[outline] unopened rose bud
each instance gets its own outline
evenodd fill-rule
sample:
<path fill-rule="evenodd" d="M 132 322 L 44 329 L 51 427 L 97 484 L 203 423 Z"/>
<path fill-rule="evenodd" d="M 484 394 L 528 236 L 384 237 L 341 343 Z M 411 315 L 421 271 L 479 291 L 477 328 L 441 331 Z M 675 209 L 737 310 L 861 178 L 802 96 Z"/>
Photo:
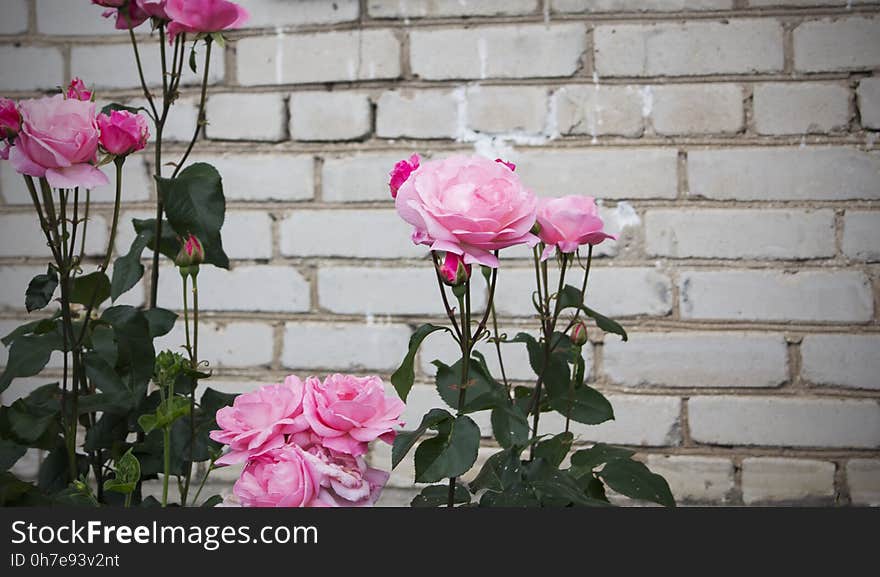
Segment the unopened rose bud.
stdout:
<path fill-rule="evenodd" d="M 471 265 L 464 263 L 462 256 L 449 252 L 447 252 L 443 263 L 439 270 L 444 283 L 453 287 L 462 285 L 469 279 L 471 272 Z"/>
<path fill-rule="evenodd" d="M 574 327 L 571 334 L 571 340 L 574 345 L 580 347 L 586 344 L 588 339 L 587 336 L 587 328 L 583 322 L 578 322 Z"/>
<path fill-rule="evenodd" d="M 402 160 L 396 163 L 393 169 L 389 174 L 390 177 L 389 186 L 392 198 L 396 198 L 398 191 L 403 185 L 414 171 L 418 169 L 420 165 L 420 158 L 418 154 L 414 154 L 407 160 Z"/>
<path fill-rule="evenodd" d="M 195 235 L 190 234 L 184 242 L 175 260 L 175 263 L 179 268 L 196 266 L 204 262 L 204 247 Z"/>
<path fill-rule="evenodd" d="M 67 99 L 86 101 L 90 101 L 92 97 L 92 92 L 88 90 L 82 79 L 75 77 L 68 86 L 66 94 Z"/>

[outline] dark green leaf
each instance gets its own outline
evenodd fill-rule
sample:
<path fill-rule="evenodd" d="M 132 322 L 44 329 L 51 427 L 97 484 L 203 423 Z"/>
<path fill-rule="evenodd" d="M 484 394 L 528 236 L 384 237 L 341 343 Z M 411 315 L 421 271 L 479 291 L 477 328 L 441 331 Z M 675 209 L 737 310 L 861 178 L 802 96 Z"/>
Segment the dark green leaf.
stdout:
<path fill-rule="evenodd" d="M 423 441 L 416 450 L 415 457 L 416 481 L 426 483 L 435 482 L 447 477 L 456 477 L 468 471 L 476 460 L 480 441 L 480 431 L 475 422 L 466 415 L 461 415 L 452 420 L 445 420 L 439 423 L 437 436 Z"/>
<path fill-rule="evenodd" d="M 142 311 L 147 320 L 149 327 L 150 336 L 154 339 L 168 334 L 172 329 L 178 316 L 176 313 L 162 308 L 155 308 Z"/>
<path fill-rule="evenodd" d="M 604 502 L 592 499 L 585 494 L 574 478 L 542 459 L 538 459 L 528 464 L 527 482 L 533 489 L 542 506 L 549 507 L 580 506 L 607 506 Z"/>
<path fill-rule="evenodd" d="M 135 286 L 143 276 L 144 266 L 140 261 L 144 250 L 150 242 L 154 235 L 152 230 L 146 230 L 137 234 L 128 253 L 117 258 L 114 263 L 113 268 L 111 287 L 111 297 L 113 301 L 117 300 L 120 296 Z"/>
<path fill-rule="evenodd" d="M 47 364 L 53 351 L 63 349 L 63 341 L 60 332 L 51 332 L 39 335 L 28 335 L 19 337 L 14 340 L 10 348 L 6 367 L 0 378 L 0 394 L 4 391 L 15 378 L 33 376 L 40 372 Z"/>
<path fill-rule="evenodd" d="M 449 489 L 448 485 L 431 485 L 423 489 L 411 502 L 411 507 L 418 508 L 439 507 L 448 505 L 448 497 Z M 465 486 L 460 483 L 456 483 L 453 498 L 454 504 L 465 504 L 470 503 L 470 494 Z"/>
<path fill-rule="evenodd" d="M 87 431 L 84 448 L 87 451 L 94 451 L 100 449 L 114 449 L 123 445 L 129 433 L 128 420 L 128 414 L 116 414 L 104 413 L 97 421 L 94 426 L 90 427 Z"/>
<path fill-rule="evenodd" d="M 41 463 L 38 474 L 38 488 L 51 493 L 56 493 L 66 488 L 70 477 L 67 450 L 63 442 L 59 442 L 57 446 L 48 453 Z M 88 463 L 84 455 L 76 455 L 76 472 L 73 476 L 78 479 L 80 473 L 85 473 L 88 467 Z"/>
<path fill-rule="evenodd" d="M 542 458 L 553 467 L 557 469 L 564 459 L 571 447 L 573 440 L 573 434 L 569 432 L 564 432 L 539 442 L 535 445 L 534 454 L 534 458 Z"/>
<path fill-rule="evenodd" d="M 18 479 L 12 474 L 8 472 L 0 472 L 0 506 L 29 506 L 48 505 L 51 501 L 31 483 L 27 483 Z"/>
<path fill-rule="evenodd" d="M 494 435 L 499 444 L 503 447 L 507 448 L 513 446 L 523 446 L 528 442 L 529 436 L 529 425 L 524 412 L 517 405 L 508 401 L 493 408 L 491 414 L 491 423 Z"/>
<path fill-rule="evenodd" d="M 206 508 L 212 508 L 223 502 L 223 498 L 219 495 L 213 495 L 204 501 L 199 507 Z"/>
<path fill-rule="evenodd" d="M 86 305 L 92 305 L 97 307 L 110 297 L 111 291 L 110 280 L 104 272 L 100 271 L 96 271 L 85 276 L 77 277 L 73 280 L 70 298 L 71 302 Z"/>
<path fill-rule="evenodd" d="M 116 461 L 115 478 L 104 481 L 104 490 L 127 494 L 134 491 L 140 478 L 140 464 L 130 448 L 121 458 Z"/>
<path fill-rule="evenodd" d="M 600 501 L 609 502 L 606 494 L 604 485 L 600 479 L 591 474 L 586 477 L 587 480 L 585 490 L 585 494 L 589 497 Z"/>
<path fill-rule="evenodd" d="M 158 248 L 160 253 L 173 261 L 180 249 L 181 244 L 174 230 L 169 222 L 163 219 L 162 223 L 161 240 Z M 155 238 L 156 219 L 148 219 L 146 220 L 134 219 L 132 221 L 135 232 L 139 235 L 145 235 L 148 243 L 147 247 L 154 252 L 157 250 Z"/>
<path fill-rule="evenodd" d="M 126 395 L 130 397 L 132 392 L 126 385 L 109 364 L 99 355 L 95 352 L 91 351 L 83 354 L 83 364 L 87 376 L 94 385 L 101 391 L 105 393 L 118 394 Z"/>
<path fill-rule="evenodd" d="M 58 277 L 57 272 L 54 267 L 50 265 L 46 274 L 41 274 L 34 277 L 30 282 L 27 288 L 25 302 L 27 313 L 44 308 L 51 300 L 58 285 Z"/>
<path fill-rule="evenodd" d="M 630 458 L 634 453 L 633 451 L 600 443 L 597 443 L 589 449 L 582 449 L 572 454 L 571 461 L 572 465 L 586 469 L 591 470 L 602 464 L 617 460 L 625 460 Z"/>
<path fill-rule="evenodd" d="M 1 339 L 2 344 L 7 347 L 19 337 L 30 334 L 37 334 L 37 335 L 49 333 L 57 330 L 60 336 L 60 327 L 58 319 L 61 317 L 60 311 L 56 311 L 50 318 L 40 319 L 26 323 L 17 327 L 11 332 Z"/>
<path fill-rule="evenodd" d="M 650 471 L 643 463 L 632 460 L 614 460 L 607 463 L 598 474 L 608 486 L 617 492 L 635 499 L 650 501 L 668 507 L 675 507 L 675 501 L 665 479 L 661 476 Z"/>
<path fill-rule="evenodd" d="M 102 324 L 93 325 L 91 336 L 91 347 L 95 354 L 105 361 L 105 363 L 112 367 L 116 365 L 118 358 L 118 352 L 112 327 Z"/>
<path fill-rule="evenodd" d="M 27 447 L 8 439 L 0 439 L 0 471 L 6 471 L 12 467 L 27 451 Z"/>
<path fill-rule="evenodd" d="M 172 227 L 181 237 L 191 233 L 200 240 L 205 250 L 205 262 L 223 268 L 229 268 L 228 258 L 223 249 L 220 231 L 225 219 L 225 202 L 221 176 L 212 165 L 204 163 L 196 163 L 186 168 L 176 177 L 172 179 L 157 177 L 159 193 L 164 203 L 165 212 Z"/>
<path fill-rule="evenodd" d="M 194 43 L 189 55 L 188 64 L 191 71 L 195 74 L 197 73 L 197 65 L 195 45 Z"/>
<path fill-rule="evenodd" d="M 493 379 L 489 373 L 484 363 L 477 359 L 471 359 L 465 391 L 464 401 L 461 412 L 468 413 L 488 409 L 502 403 L 507 397 L 504 387 Z M 438 393 L 447 405 L 457 409 L 461 390 L 462 366 L 461 359 L 449 367 L 438 360 L 432 362 L 437 368 L 435 382 Z"/>
<path fill-rule="evenodd" d="M 452 415 L 444 409 L 431 409 L 423 418 L 418 428 L 411 431 L 402 431 L 397 434 L 394 441 L 392 449 L 392 468 L 396 467 L 423 434 L 430 428 L 436 428 L 441 422 L 453 419 Z"/>
<path fill-rule="evenodd" d="M 131 390 L 136 398 L 141 397 L 153 375 L 155 360 L 155 353 L 147 319 L 143 312 L 133 307 L 124 305 L 118 305 L 104 310 L 101 320 L 109 324 L 113 327 L 118 349 L 118 360 L 116 368 L 116 372 L 122 377 L 127 389 Z"/>
<path fill-rule="evenodd" d="M 399 367 L 391 376 L 391 382 L 401 399 L 405 402 L 409 392 L 413 386 L 414 378 L 414 362 L 415 356 L 423 341 L 427 336 L 434 332 L 441 330 L 449 330 L 444 327 L 430 324 L 423 324 L 411 335 L 407 354 Z"/>
<path fill-rule="evenodd" d="M 613 409 L 609 401 L 598 391 L 586 385 L 569 391 L 567 384 L 548 381 L 547 386 L 551 408 L 564 415 L 569 415 L 572 420 L 586 424 L 599 424 L 614 418 Z"/>
<path fill-rule="evenodd" d="M 506 449 L 494 454 L 487 459 L 480 471 L 469 485 L 470 490 L 475 493 L 484 490 L 496 492 L 502 492 L 521 480 L 520 448 Z"/>
<path fill-rule="evenodd" d="M 111 103 L 101 108 L 101 114 L 108 115 L 113 111 L 124 111 L 129 112 L 133 114 L 137 114 L 142 109 L 127 106 L 117 103 Z"/>

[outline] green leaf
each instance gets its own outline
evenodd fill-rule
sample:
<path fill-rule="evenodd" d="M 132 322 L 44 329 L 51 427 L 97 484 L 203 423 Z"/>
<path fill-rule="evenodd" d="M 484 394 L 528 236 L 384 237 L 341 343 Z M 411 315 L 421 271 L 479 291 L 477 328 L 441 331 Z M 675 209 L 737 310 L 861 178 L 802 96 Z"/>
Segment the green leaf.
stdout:
<path fill-rule="evenodd" d="M 583 506 L 607 506 L 607 503 L 590 498 L 582 490 L 577 481 L 564 471 L 560 471 L 556 467 L 542 459 L 537 459 L 527 465 L 527 482 L 532 488 L 541 505 L 546 507 Z"/>
<path fill-rule="evenodd" d="M 563 432 L 545 440 L 539 442 L 535 445 L 534 454 L 535 458 L 542 458 L 554 468 L 558 468 L 564 459 L 571 447 L 574 438 L 572 433 L 568 432 Z"/>
<path fill-rule="evenodd" d="M 169 222 L 163 219 L 162 224 L 161 240 L 158 247 L 159 252 L 173 261 L 180 250 L 181 244 L 176 233 Z M 147 247 L 154 252 L 157 250 L 155 238 L 156 219 L 150 219 L 142 220 L 133 218 L 132 223 L 137 235 L 145 235 L 148 243 Z"/>
<path fill-rule="evenodd" d="M 475 422 L 466 415 L 461 415 L 452 420 L 445 420 L 439 423 L 437 436 L 423 441 L 416 450 L 415 457 L 415 481 L 427 483 L 435 482 L 447 477 L 455 477 L 461 475 L 469 470 L 476 460 L 480 441 L 480 431 Z"/>
<path fill-rule="evenodd" d="M 123 294 L 135 286 L 143 276 L 145 268 L 141 261 L 143 252 L 154 235 L 153 230 L 139 232 L 133 241 L 128 253 L 115 259 L 113 267 L 111 286 L 111 297 L 114 302 Z"/>
<path fill-rule="evenodd" d="M 427 336 L 434 332 L 441 330 L 449 330 L 444 327 L 430 324 L 423 324 L 410 336 L 408 351 L 401 364 L 397 370 L 391 375 L 391 382 L 401 399 L 406 402 L 408 394 L 412 387 L 414 382 L 414 364 L 415 356 L 423 341 Z"/>
<path fill-rule="evenodd" d="M 100 113 L 105 115 L 109 115 L 113 111 L 125 111 L 129 112 L 133 114 L 137 114 L 142 109 L 123 105 L 118 103 L 110 103 L 102 108 Z"/>
<path fill-rule="evenodd" d="M 502 403 L 507 397 L 504 387 L 492 378 L 484 362 L 478 359 L 471 359 L 468 375 L 468 380 L 461 412 L 468 413 L 489 409 Z M 435 382 L 438 393 L 447 405 L 457 409 L 461 388 L 462 365 L 460 360 L 449 367 L 437 359 L 432 362 L 437 368 Z"/>
<path fill-rule="evenodd" d="M 143 312 L 133 307 L 124 305 L 119 305 L 106 309 L 102 315 L 101 320 L 113 327 L 118 351 L 118 360 L 115 368 L 117 373 L 122 379 L 126 386 L 137 398 L 141 397 L 153 375 L 155 360 L 155 352 L 150 333 L 149 322 Z"/>
<path fill-rule="evenodd" d="M 421 423 L 417 429 L 410 431 L 402 431 L 397 434 L 394 441 L 392 449 L 392 468 L 396 467 L 418 440 L 429 428 L 435 428 L 442 422 L 453 419 L 452 415 L 444 409 L 431 409 L 428 413 L 423 416 Z"/>
<path fill-rule="evenodd" d="M 131 447 L 121 458 L 116 461 L 115 478 L 111 479 L 107 479 L 104 483 L 104 490 L 126 494 L 132 493 L 135 489 L 140 478 L 141 473 L 140 464 L 137 458 L 134 456 Z"/>
<path fill-rule="evenodd" d="M 60 335 L 60 327 L 58 319 L 60 319 L 61 315 L 60 311 L 56 311 L 51 317 L 32 321 L 19 326 L 1 339 L 2 344 L 7 347 L 19 337 L 30 334 L 37 334 L 37 335 L 49 333 L 58 330 Z"/>
<path fill-rule="evenodd" d="M 502 492 L 521 480 L 521 469 L 520 454 L 521 448 L 512 448 L 500 451 L 489 457 L 475 478 L 469 485 L 470 490 L 474 493 L 484 490 L 495 492 Z"/>
<path fill-rule="evenodd" d="M 643 463 L 628 459 L 626 460 L 614 460 L 607 463 L 598 474 L 608 486 L 617 492 L 635 499 L 650 501 L 668 507 L 675 507 L 675 501 L 667 482 L 663 477 L 650 471 Z"/>
<path fill-rule="evenodd" d="M 598 391 L 586 385 L 569 391 L 567 384 L 556 381 L 548 381 L 547 385 L 550 405 L 552 409 L 564 415 L 570 414 L 570 418 L 575 421 L 586 424 L 599 424 L 614 419 L 613 409 L 609 401 Z"/>
<path fill-rule="evenodd" d="M 67 487 L 70 476 L 67 449 L 63 442 L 59 439 L 58 445 L 50 451 L 41 463 L 38 473 L 38 479 L 37 483 L 39 488 L 50 493 L 55 493 L 63 490 Z M 88 466 L 87 458 L 82 455 L 77 455 L 75 464 L 77 470 L 73 477 L 78 478 L 80 473 L 86 473 Z"/>
<path fill-rule="evenodd" d="M 51 300 L 58 285 L 58 276 L 54 266 L 49 265 L 46 274 L 41 274 L 36 276 L 30 281 L 25 294 L 25 305 L 28 313 L 44 308 Z"/>
<path fill-rule="evenodd" d="M 411 506 L 415 508 L 423 508 L 447 506 L 449 489 L 448 485 L 431 485 L 423 489 L 411 502 Z M 461 483 L 456 483 L 453 495 L 453 500 L 454 504 L 465 504 L 470 503 L 470 494 L 467 488 Z"/>
<path fill-rule="evenodd" d="M 212 508 L 223 502 L 223 498 L 219 495 L 213 495 L 204 501 L 199 507 L 206 508 Z"/>
<path fill-rule="evenodd" d="M 0 393 L 7 389 L 13 379 L 21 377 L 29 377 L 37 374 L 46 366 L 53 351 L 63 349 L 63 340 L 60 332 L 54 331 L 53 332 L 37 335 L 28 335 L 19 337 L 14 340 L 10 348 L 6 367 L 0 378 Z"/>
<path fill-rule="evenodd" d="M 630 458 L 635 453 L 627 449 L 616 447 L 601 443 L 597 443 L 588 449 L 582 449 L 572 454 L 571 461 L 571 465 L 591 470 L 602 464 L 617 460 L 625 460 Z"/>
<path fill-rule="evenodd" d="M 71 302 L 86 305 L 92 305 L 96 308 L 110 297 L 111 291 L 110 280 L 104 272 L 100 271 L 96 271 L 85 276 L 77 277 L 73 280 L 70 298 Z"/>
<path fill-rule="evenodd" d="M 11 506 L 31 506 L 46 505 L 50 504 L 50 500 L 44 495 L 31 483 L 27 483 L 18 479 L 12 474 L 8 472 L 0 472 L 0 506 L 6 507 Z"/>
<path fill-rule="evenodd" d="M 178 316 L 176 313 L 162 308 L 154 308 L 143 311 L 148 323 L 150 336 L 154 339 L 168 334 L 172 329 Z"/>
<path fill-rule="evenodd" d="M 166 215 L 173 229 L 181 236 L 193 234 L 200 240 L 205 250 L 205 262 L 223 268 L 229 269 L 229 260 L 223 249 L 220 231 L 225 219 L 225 202 L 221 176 L 214 167 L 206 163 L 196 163 L 186 168 L 176 177 L 172 179 L 157 177 L 159 194 L 163 201 Z"/>
<path fill-rule="evenodd" d="M 8 439 L 0 439 L 0 471 L 8 471 L 27 451 L 27 447 Z"/>
<path fill-rule="evenodd" d="M 158 418 L 156 414 L 146 414 L 140 416 L 137 422 L 144 432 L 147 435 L 154 430 L 157 429 Z"/>
<path fill-rule="evenodd" d="M 197 73 L 197 63 L 196 56 L 195 43 L 194 43 L 189 55 L 188 64 L 191 71 L 195 74 Z"/>
<path fill-rule="evenodd" d="M 111 326 L 104 324 L 93 324 L 91 334 L 91 348 L 93 352 L 105 361 L 108 365 L 112 367 L 116 365 L 118 358 L 118 352 L 115 340 L 114 332 Z"/>
<path fill-rule="evenodd" d="M 145 435 L 156 429 L 162 429 L 171 425 L 179 419 L 189 414 L 191 409 L 190 402 L 188 398 L 180 396 L 175 396 L 167 399 L 157 407 L 156 412 L 152 414 L 143 415 L 138 418 L 138 423 L 144 431 Z"/>
<path fill-rule="evenodd" d="M 560 297 L 561 308 L 577 308 L 595 320 L 599 328 L 606 332 L 617 334 L 621 336 L 623 341 L 628 341 L 628 335 L 621 325 L 615 321 L 586 306 L 583 301 L 583 296 L 578 288 L 571 285 L 566 285 Z"/>
<path fill-rule="evenodd" d="M 125 395 L 130 397 L 132 392 L 106 360 L 97 353 L 93 351 L 88 351 L 83 356 L 83 365 L 87 376 L 92 383 L 101 391 L 105 393 Z"/>
<path fill-rule="evenodd" d="M 587 496 L 594 499 L 608 503 L 609 502 L 606 494 L 604 485 L 600 479 L 591 474 L 586 477 L 587 481 L 584 489 Z"/>
<path fill-rule="evenodd" d="M 87 451 L 95 451 L 99 449 L 108 449 L 113 450 L 117 447 L 121 447 L 125 442 L 129 432 L 128 421 L 129 414 L 118 414 L 104 413 L 97 421 L 94 426 L 90 427 L 86 434 L 84 449 Z"/>
<path fill-rule="evenodd" d="M 513 446 L 523 446 L 528 442 L 530 428 L 525 415 L 518 405 L 512 403 L 508 401 L 493 408 L 491 414 L 491 423 L 494 436 L 500 445 L 505 448 Z"/>

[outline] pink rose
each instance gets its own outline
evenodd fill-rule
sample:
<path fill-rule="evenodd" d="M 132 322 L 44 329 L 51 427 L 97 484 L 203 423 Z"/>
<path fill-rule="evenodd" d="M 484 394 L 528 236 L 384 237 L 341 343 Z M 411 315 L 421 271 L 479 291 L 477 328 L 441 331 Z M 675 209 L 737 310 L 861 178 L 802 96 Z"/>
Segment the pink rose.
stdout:
<path fill-rule="evenodd" d="M 108 7 L 109 9 L 103 12 L 102 16 L 106 18 L 115 17 L 115 28 L 121 30 L 126 30 L 138 27 L 148 19 L 149 15 L 143 11 L 135 0 L 92 0 L 94 4 Z"/>
<path fill-rule="evenodd" d="M 419 167 L 420 162 L 420 158 L 418 154 L 413 154 L 409 160 L 402 160 L 396 163 L 392 171 L 389 173 L 390 177 L 389 185 L 392 198 L 396 198 L 398 191 L 403 184 L 409 177 L 411 173 Z"/>
<path fill-rule="evenodd" d="M 151 17 L 163 20 L 170 20 L 165 10 L 166 2 L 168 0 L 135 0 L 141 11 Z"/>
<path fill-rule="evenodd" d="M 307 379 L 302 411 L 315 434 L 323 438 L 324 447 L 355 456 L 363 455 L 367 449 L 367 443 L 377 438 L 389 443 L 393 441 L 396 427 L 403 425 L 398 419 L 405 407 L 403 402 L 395 397 L 386 396 L 383 382 L 378 376 L 363 377 L 335 374 L 327 377 L 323 382 L 314 376 Z"/>
<path fill-rule="evenodd" d="M 242 507 L 307 507 L 312 505 L 320 489 L 322 479 L 320 473 L 314 469 L 302 448 L 288 445 L 265 453 L 248 461 L 239 478 L 234 485 L 233 492 Z"/>
<path fill-rule="evenodd" d="M 5 139 L 13 137 L 17 135 L 21 126 L 21 117 L 18 111 L 15 101 L 5 98 L 0 98 L 0 139 Z"/>
<path fill-rule="evenodd" d="M 217 411 L 216 418 L 220 430 L 211 431 L 210 438 L 222 444 L 229 445 L 230 451 L 217 460 L 218 465 L 237 464 L 276 448 L 283 446 L 286 442 L 285 436 L 305 430 L 309 426 L 303 415 L 302 405 L 304 389 L 302 381 L 293 375 L 285 379 L 284 383 L 264 386 L 256 391 L 239 395 L 235 399 L 232 407 L 224 407 Z"/>
<path fill-rule="evenodd" d="M 515 171 L 516 167 L 514 163 L 506 161 L 500 158 L 495 158 L 495 162 L 502 164 L 508 167 L 511 171 Z"/>
<path fill-rule="evenodd" d="M 87 101 L 91 100 L 92 96 L 92 92 L 88 90 L 84 82 L 80 78 L 76 77 L 69 84 L 66 95 L 68 99 Z"/>
<path fill-rule="evenodd" d="M 118 156 L 124 156 L 143 149 L 146 145 L 149 134 L 147 119 L 138 114 L 123 110 L 113 110 L 108 114 L 100 114 L 97 119 L 100 134 L 99 143 L 108 153 Z"/>
<path fill-rule="evenodd" d="M 92 0 L 93 4 L 105 7 L 116 8 L 123 6 L 128 0 Z"/>
<path fill-rule="evenodd" d="M 461 256 L 455 253 L 447 252 L 440 270 L 441 277 L 446 284 L 450 286 L 458 286 L 465 283 L 470 278 L 471 270 L 471 265 L 465 264 Z"/>
<path fill-rule="evenodd" d="M 50 185 L 55 188 L 94 187 L 109 184 L 106 175 L 95 167 L 99 135 L 96 119 L 96 108 L 93 102 L 65 99 L 63 94 L 23 101 L 19 104 L 22 120 L 21 130 L 10 154 L 11 165 L 20 173 L 38 177 L 46 177 Z"/>
<path fill-rule="evenodd" d="M 165 11 L 171 22 L 168 26 L 169 35 L 172 40 L 179 32 L 209 33 L 217 32 L 242 26 L 249 18 L 248 12 L 240 6 L 226 0 L 167 0 Z"/>
<path fill-rule="evenodd" d="M 306 456 L 312 465 L 313 470 L 321 474 L 321 489 L 316 499 L 316 506 L 341 507 L 361 507 L 372 506 L 378 499 L 384 486 L 390 475 L 386 472 L 367 466 L 363 457 L 357 457 L 328 450 L 322 447 L 314 447 L 306 452 Z"/>
<path fill-rule="evenodd" d="M 480 264 L 495 268 L 499 263 L 492 251 L 523 243 L 533 246 L 539 241 L 530 231 L 535 221 L 537 202 L 535 195 L 522 184 L 514 172 L 504 165 L 479 156 L 456 156 L 425 163 L 415 170 L 399 189 L 396 199 L 396 209 L 401 217 L 414 227 L 413 242 L 430 245 L 431 250 L 448 252 L 463 255 L 466 264 Z"/>
<path fill-rule="evenodd" d="M 598 209 L 592 197 L 572 195 L 553 199 L 540 198 L 538 206 L 537 221 L 541 228 L 539 235 L 542 241 L 547 245 L 543 252 L 541 259 L 546 261 L 552 254 L 557 246 L 562 253 L 574 253 L 580 245 L 588 244 L 593 245 L 598 244 L 609 238 L 616 239 L 616 237 L 603 231 L 603 221 L 598 215 Z"/>

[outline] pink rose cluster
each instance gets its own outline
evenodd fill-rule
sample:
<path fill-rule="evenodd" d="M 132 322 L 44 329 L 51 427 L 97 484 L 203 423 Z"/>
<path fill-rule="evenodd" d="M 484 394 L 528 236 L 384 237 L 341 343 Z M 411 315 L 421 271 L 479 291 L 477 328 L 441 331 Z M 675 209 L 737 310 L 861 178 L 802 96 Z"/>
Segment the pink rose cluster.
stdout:
<path fill-rule="evenodd" d="M 42 98 L 24 100 L 17 102 L 0 97 L 0 158 L 8 159 L 19 173 L 33 177 L 46 178 L 51 187 L 58 188 L 92 188 L 108 184 L 107 176 L 96 166 L 99 149 L 113 156 L 124 156 L 143 149 L 149 136 L 149 132 L 146 118 L 127 110 L 114 110 L 107 114 L 97 112 L 92 93 L 81 79 L 75 78 L 64 93 Z"/>
<path fill-rule="evenodd" d="M 115 18 L 115 28 L 120 29 L 130 29 L 139 26 L 151 18 L 158 21 L 168 22 L 168 31 L 171 39 L 181 32 L 200 33 L 213 33 L 242 26 L 249 18 L 248 12 L 236 3 L 225 0 L 92 0 L 92 3 L 108 8 L 102 15 Z"/>
<path fill-rule="evenodd" d="M 237 396 L 232 406 L 219 409 L 215 418 L 220 429 L 210 433 L 211 439 L 228 446 L 228 451 L 215 462 L 219 465 L 246 463 L 233 491 L 237 503 L 246 507 L 344 507 L 369 506 L 376 502 L 389 473 L 367 466 L 364 458 L 369 442 L 377 439 L 391 443 L 402 423 L 399 419 L 405 404 L 395 397 L 387 396 L 381 378 L 334 374 L 323 379 L 310 377 L 303 381 L 295 376 L 288 376 L 283 383 L 264 386 L 256 391 Z"/>
<path fill-rule="evenodd" d="M 478 156 L 456 156 L 427 162 L 414 153 L 409 159 L 399 161 L 390 173 L 389 187 L 399 216 L 413 227 L 412 239 L 414 243 L 428 245 L 432 251 L 446 252 L 446 256 L 438 272 L 447 284 L 463 283 L 470 273 L 470 264 L 479 264 L 494 268 L 500 265 L 495 251 L 512 246 L 523 244 L 533 247 L 540 241 L 546 246 L 541 257 L 544 261 L 557 250 L 563 253 L 574 253 L 581 245 L 595 245 L 615 236 L 605 233 L 595 200 L 591 197 L 574 195 L 557 198 L 538 198 L 521 181 L 515 171 L 517 166 L 501 159 L 492 160 Z"/>

